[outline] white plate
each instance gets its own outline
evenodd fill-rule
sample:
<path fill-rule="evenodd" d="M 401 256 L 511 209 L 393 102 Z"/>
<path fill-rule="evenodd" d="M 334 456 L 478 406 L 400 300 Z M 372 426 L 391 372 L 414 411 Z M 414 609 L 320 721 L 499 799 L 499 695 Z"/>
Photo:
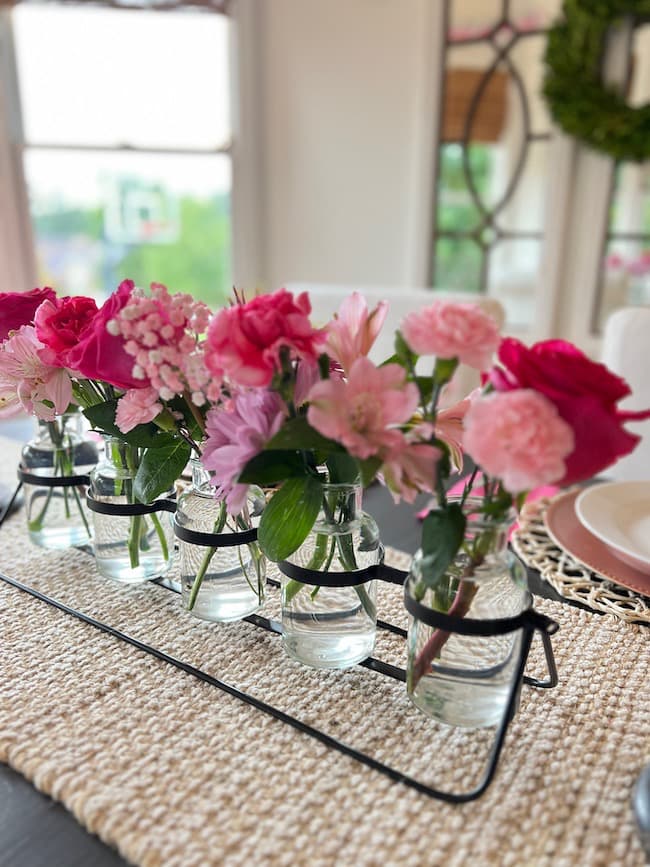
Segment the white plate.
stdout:
<path fill-rule="evenodd" d="M 650 574 L 650 481 L 635 481 L 606 483 L 588 488 L 579 495 L 575 503 L 576 512 L 580 521 L 590 532 L 607 545 L 622 561 L 646 574 Z"/>

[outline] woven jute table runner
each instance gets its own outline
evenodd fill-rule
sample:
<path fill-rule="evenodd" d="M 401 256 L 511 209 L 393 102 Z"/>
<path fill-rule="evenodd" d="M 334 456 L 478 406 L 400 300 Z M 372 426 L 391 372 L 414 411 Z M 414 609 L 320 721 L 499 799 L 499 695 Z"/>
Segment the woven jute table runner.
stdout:
<path fill-rule="evenodd" d="M 456 807 L 419 794 L 212 686 L 0 580 L 0 758 L 69 809 L 83 826 L 117 849 L 134 865 L 159 865 L 463 865 L 642 865 L 644 860 L 634 827 L 630 798 L 635 779 L 649 756 L 649 630 L 553 602 L 537 600 L 536 607 L 561 623 L 554 645 L 561 683 L 551 692 L 523 687 L 519 712 L 510 727 L 496 779 L 481 800 Z M 97 576 L 91 556 L 81 551 L 52 552 L 28 546 L 24 514 L 17 513 L 0 529 L 1 571 L 35 589 L 266 702 L 412 776 L 442 788 L 466 789 L 479 778 L 492 732 L 468 732 L 437 725 L 412 708 L 401 683 L 360 667 L 343 672 L 315 672 L 285 658 L 279 637 L 246 622 L 222 625 L 199 622 L 181 609 L 177 595 L 155 584 L 126 588 Z M 379 617 L 405 625 L 399 587 L 380 587 Z M 397 665 L 404 665 L 404 639 L 381 631 L 375 656 Z M 543 654 L 535 639 L 528 672 L 544 675 Z M 271 589 L 264 613 L 277 617 L 278 593 Z M 389 552 L 392 564 L 404 567 L 407 556 Z"/>

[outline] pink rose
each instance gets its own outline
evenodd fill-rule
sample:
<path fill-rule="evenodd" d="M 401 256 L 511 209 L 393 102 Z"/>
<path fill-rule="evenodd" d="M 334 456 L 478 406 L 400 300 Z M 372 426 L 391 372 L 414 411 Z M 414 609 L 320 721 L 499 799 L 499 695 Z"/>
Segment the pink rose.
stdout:
<path fill-rule="evenodd" d="M 472 403 L 465 417 L 464 448 L 488 475 L 498 479 L 512 495 L 556 481 L 566 473 L 565 460 L 574 447 L 574 437 L 570 426 L 562 420 L 553 404 L 539 393 L 530 389 L 519 389 L 504 393 L 494 392 Z"/>
<path fill-rule="evenodd" d="M 475 304 L 439 300 L 422 310 L 408 314 L 402 322 L 401 331 L 409 347 L 418 355 L 434 355 L 439 358 L 448 359 L 457 358 L 460 362 L 482 371 L 488 368 L 499 343 L 499 329 L 495 320 Z"/>
<path fill-rule="evenodd" d="M 67 366 L 80 373 L 86 378 L 104 381 L 120 389 L 142 388 L 149 385 L 148 379 L 137 378 L 133 375 L 134 359 L 124 350 L 124 338 L 112 333 L 115 329 L 110 325 L 119 311 L 127 304 L 135 287 L 132 280 L 124 280 L 116 290 L 96 313 L 79 336 L 79 342 L 67 353 Z"/>
<path fill-rule="evenodd" d="M 502 340 L 498 355 L 502 367 L 495 367 L 490 374 L 490 379 L 496 390 L 505 391 L 521 388 L 530 388 L 542 394 L 554 404 L 559 414 L 573 429 L 575 448 L 566 460 L 566 472 L 558 483 L 566 486 L 591 477 L 634 449 L 640 438 L 624 429 L 622 422 L 650 418 L 650 410 L 639 412 L 620 411 L 615 404 L 630 393 L 630 388 L 623 379 L 615 375 L 602 364 L 594 362 L 573 345 L 561 340 L 549 340 L 538 343 L 529 348 L 513 337 Z"/>
<path fill-rule="evenodd" d="M 36 312 L 34 322 L 39 340 L 49 349 L 48 360 L 51 364 L 62 367 L 68 367 L 67 358 L 69 351 L 77 345 L 81 333 L 88 325 L 97 312 L 97 306 L 94 299 L 82 296 L 49 299 L 44 301 Z"/>
<path fill-rule="evenodd" d="M 55 291 L 47 286 L 42 289 L 36 288 L 27 292 L 10 292 L 0 293 L 0 342 L 6 339 L 10 331 L 16 331 L 23 325 L 29 325 L 33 323 L 34 315 L 41 303 L 46 300 L 54 301 L 56 297 Z"/>
<path fill-rule="evenodd" d="M 307 293 L 301 293 L 296 299 L 284 288 L 271 294 L 259 296 L 244 304 L 236 304 L 220 311 L 213 317 L 208 330 L 206 354 L 206 363 L 209 369 L 219 376 L 224 373 L 235 383 L 246 386 L 266 386 L 270 384 L 274 374 L 279 368 L 279 356 L 281 347 L 288 347 L 294 357 L 317 360 L 325 339 L 325 331 L 312 328 L 309 318 L 311 306 Z"/>

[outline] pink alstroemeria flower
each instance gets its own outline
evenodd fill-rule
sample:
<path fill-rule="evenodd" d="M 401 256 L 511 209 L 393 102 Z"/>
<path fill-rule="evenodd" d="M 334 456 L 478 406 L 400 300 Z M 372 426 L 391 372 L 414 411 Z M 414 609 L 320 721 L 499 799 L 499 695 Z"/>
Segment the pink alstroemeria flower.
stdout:
<path fill-rule="evenodd" d="M 413 503 L 417 495 L 424 491 L 432 493 L 435 488 L 437 464 L 442 453 L 438 448 L 422 442 L 412 442 L 404 435 L 401 442 L 388 453 L 378 473 L 391 493 L 396 503 L 403 499 L 408 503 Z"/>
<path fill-rule="evenodd" d="M 320 433 L 343 444 L 353 456 L 364 459 L 399 447 L 403 435 L 395 427 L 408 421 L 417 407 L 419 398 L 417 388 L 414 384 L 406 382 L 406 373 L 399 365 L 391 364 L 378 368 L 367 358 L 362 356 L 355 361 L 350 369 L 347 380 L 330 379 L 318 382 L 310 391 L 309 398 L 308 421 Z"/>
<path fill-rule="evenodd" d="M 12 416 L 22 409 L 46 421 L 51 421 L 66 410 L 72 399 L 72 386 L 70 377 L 65 369 L 51 366 L 45 363 L 39 355 L 45 347 L 37 338 L 35 328 L 29 324 L 20 328 L 0 346 L 0 417 Z"/>
<path fill-rule="evenodd" d="M 457 403 L 445 409 L 438 411 L 434 428 L 436 437 L 445 443 L 449 449 L 452 467 L 457 473 L 463 469 L 463 445 L 464 419 L 474 400 L 481 394 L 480 389 L 475 389 L 471 394 Z"/>
<path fill-rule="evenodd" d="M 384 323 L 388 309 L 388 302 L 382 301 L 370 312 L 365 298 L 359 292 L 354 292 L 343 300 L 339 310 L 327 327 L 328 336 L 326 349 L 341 365 L 346 373 L 358 358 L 368 355 Z"/>

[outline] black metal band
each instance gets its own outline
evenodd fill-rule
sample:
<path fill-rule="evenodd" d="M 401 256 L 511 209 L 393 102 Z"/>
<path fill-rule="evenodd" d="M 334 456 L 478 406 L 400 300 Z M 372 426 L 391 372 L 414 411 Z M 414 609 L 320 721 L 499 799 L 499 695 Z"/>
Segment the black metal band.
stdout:
<path fill-rule="evenodd" d="M 129 504 L 121 504 L 105 502 L 95 499 L 89 491 L 86 496 L 86 503 L 90 511 L 100 514 L 128 517 L 150 514 L 161 511 L 173 513 L 176 511 L 175 493 L 169 497 L 156 500 L 150 504 L 135 503 Z"/>
<path fill-rule="evenodd" d="M 176 517 L 173 522 L 174 535 L 181 540 L 198 546 L 215 548 L 234 547 L 251 543 L 257 541 L 257 528 L 252 528 L 240 532 L 218 533 L 209 533 L 196 531 L 185 528 L 179 524 Z"/>
<path fill-rule="evenodd" d="M 455 616 L 436 611 L 423 605 L 412 597 L 409 590 L 405 587 L 404 598 L 404 604 L 409 614 L 418 620 L 436 629 L 440 629 L 446 632 L 476 636 L 495 636 L 510 633 L 522 628 L 539 631 L 552 636 L 559 628 L 559 624 L 530 607 L 514 617 L 480 620 Z"/>
<path fill-rule="evenodd" d="M 65 487 L 88 486 L 90 483 L 90 478 L 87 474 L 83 474 L 66 476 L 43 476 L 28 472 L 20 464 L 17 470 L 17 477 L 22 483 L 41 487 L 52 488 Z"/>
<path fill-rule="evenodd" d="M 367 583 L 372 580 L 382 580 L 400 585 L 404 583 L 408 573 L 394 568 L 381 563 L 372 565 L 359 570 L 336 572 L 323 572 L 302 567 L 287 561 L 279 561 L 277 564 L 279 571 L 287 577 L 305 584 L 316 586 L 335 587 L 346 587 L 357 586 Z"/>

